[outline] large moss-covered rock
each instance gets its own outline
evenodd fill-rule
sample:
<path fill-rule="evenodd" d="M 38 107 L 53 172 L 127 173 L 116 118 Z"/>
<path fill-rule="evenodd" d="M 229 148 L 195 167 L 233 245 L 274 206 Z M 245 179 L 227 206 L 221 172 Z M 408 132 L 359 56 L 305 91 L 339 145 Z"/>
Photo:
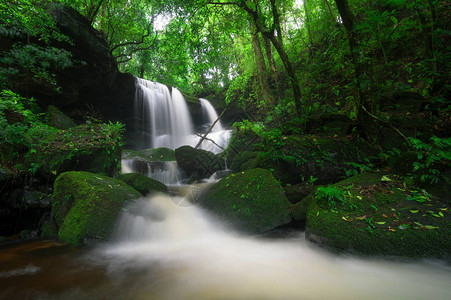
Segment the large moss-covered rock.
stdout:
<path fill-rule="evenodd" d="M 95 242 L 107 240 L 111 234 L 118 215 L 122 208 L 130 201 L 142 197 L 140 193 L 120 180 L 97 174 L 71 171 L 61 174 L 56 180 L 54 186 L 54 193 L 52 199 L 52 211 L 59 228 L 58 236 L 63 241 L 78 246 L 84 246 L 89 245 Z"/>
<path fill-rule="evenodd" d="M 121 174 L 116 178 L 123 181 L 126 183 L 141 193 L 141 194 L 146 195 L 149 193 L 155 192 L 168 193 L 168 187 L 164 184 L 158 181 L 139 173 L 129 173 L 125 174 Z"/>
<path fill-rule="evenodd" d="M 347 137 L 310 135 L 270 136 L 264 141 L 265 147 L 255 144 L 247 146 L 253 151 L 245 150 L 235 153 L 228 148 L 228 159 L 232 157 L 230 166 L 232 170 L 236 172 L 255 167 L 273 170 L 273 176 L 283 184 L 294 184 L 315 178 L 316 182 L 322 184 L 339 181 L 349 167 L 347 162 L 358 162 L 359 154 L 359 144 L 348 136 Z M 250 135 L 250 141 L 256 142 L 261 140 L 255 138 L 253 141 Z M 243 140 L 244 138 L 239 139 L 237 136 L 236 140 Z"/>
<path fill-rule="evenodd" d="M 47 116 L 48 125 L 54 127 L 58 129 L 68 129 L 76 126 L 75 122 L 69 117 L 62 112 L 56 107 L 52 105 L 48 105 L 50 106 L 47 109 L 46 118 Z"/>
<path fill-rule="evenodd" d="M 410 187 L 405 187 L 403 182 L 393 175 L 374 174 L 370 173 L 356 176 L 326 187 L 320 188 L 309 196 L 311 200 L 307 211 L 306 234 L 307 238 L 325 247 L 335 250 L 367 255 L 386 255 L 408 257 L 428 257 L 451 258 L 451 241 L 449 237 L 451 233 L 451 215 L 449 203 L 432 198 L 421 190 Z"/>
<path fill-rule="evenodd" d="M 194 148 L 190 146 L 183 146 L 175 149 L 175 154 L 177 161 L 179 167 L 189 174 L 194 176 L 197 179 L 207 178 L 217 171 L 224 170 L 225 168 L 225 161 L 221 158 L 213 153 L 209 151 Z"/>
<path fill-rule="evenodd" d="M 121 135 L 113 124 L 84 124 L 74 128 L 60 131 L 57 133 L 49 136 L 42 140 L 37 147 L 29 151 L 26 158 L 26 163 L 30 169 L 34 170 L 45 177 L 54 178 L 63 172 L 72 170 L 106 174 L 110 176 L 114 176 L 119 172 L 121 157 Z"/>
<path fill-rule="evenodd" d="M 262 169 L 251 169 L 225 177 L 211 187 L 200 202 L 201 206 L 211 211 L 218 216 L 224 221 L 241 231 L 249 233 L 261 233 L 290 222 L 290 204 L 286 198 L 282 188 L 269 171 Z"/>

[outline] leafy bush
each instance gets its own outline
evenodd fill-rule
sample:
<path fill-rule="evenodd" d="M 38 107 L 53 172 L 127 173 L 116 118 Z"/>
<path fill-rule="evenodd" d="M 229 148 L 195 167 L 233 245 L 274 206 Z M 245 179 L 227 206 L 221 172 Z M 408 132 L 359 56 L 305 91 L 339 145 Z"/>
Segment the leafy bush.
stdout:
<path fill-rule="evenodd" d="M 409 139 L 413 147 L 417 153 L 417 160 L 413 164 L 413 174 L 410 174 L 416 179 L 423 183 L 428 183 L 435 184 L 441 179 L 445 179 L 440 171 L 445 168 L 449 168 L 451 160 L 451 138 L 440 138 L 436 136 L 433 136 L 428 143 L 416 138 L 410 137 Z"/>

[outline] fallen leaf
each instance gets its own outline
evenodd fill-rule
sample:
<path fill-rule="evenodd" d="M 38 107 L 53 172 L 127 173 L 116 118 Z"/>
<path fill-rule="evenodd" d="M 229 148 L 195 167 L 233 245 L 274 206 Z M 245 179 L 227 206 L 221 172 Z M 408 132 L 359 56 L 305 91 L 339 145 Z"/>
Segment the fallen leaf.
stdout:
<path fill-rule="evenodd" d="M 393 232 L 395 232 L 397 231 L 389 226 L 389 230 Z"/>
<path fill-rule="evenodd" d="M 396 218 L 398 218 L 398 215 L 395 213 L 393 213 L 393 217 Z"/>
<path fill-rule="evenodd" d="M 438 227 L 429 225 L 425 225 L 424 228 L 431 230 L 440 228 Z"/>
<path fill-rule="evenodd" d="M 418 210 L 410 210 L 411 213 L 418 213 L 420 211 Z"/>
<path fill-rule="evenodd" d="M 385 224 L 387 222 L 375 222 L 376 224 L 381 225 Z"/>
<path fill-rule="evenodd" d="M 381 215 L 385 218 L 387 218 L 389 217 L 385 214 Z"/>
<path fill-rule="evenodd" d="M 366 215 L 365 215 L 361 217 L 356 217 L 356 220 L 364 220 L 366 217 Z"/>
<path fill-rule="evenodd" d="M 383 177 L 382 175 L 381 181 L 387 181 L 385 182 L 392 181 L 388 176 L 384 175 Z"/>

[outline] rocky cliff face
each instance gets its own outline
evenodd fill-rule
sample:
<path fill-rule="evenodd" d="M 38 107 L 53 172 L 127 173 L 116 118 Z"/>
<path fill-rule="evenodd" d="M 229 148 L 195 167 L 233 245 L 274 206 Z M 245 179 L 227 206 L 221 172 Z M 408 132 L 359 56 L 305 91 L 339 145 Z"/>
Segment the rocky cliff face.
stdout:
<path fill-rule="evenodd" d="M 88 114 L 102 119 L 127 123 L 127 118 L 131 116 L 132 102 L 135 91 L 135 80 L 132 75 L 119 72 L 115 59 L 110 52 L 109 46 L 103 34 L 93 28 L 89 22 L 75 10 L 59 4 L 51 3 L 46 8 L 48 14 L 52 16 L 60 32 L 68 37 L 70 41 L 62 41 L 52 40 L 45 42 L 36 39 L 30 41 L 38 47 L 54 47 L 58 50 L 64 50 L 70 53 L 72 64 L 65 68 L 51 67 L 49 71 L 55 75 L 56 82 L 52 83 L 45 80 L 39 80 L 30 72 L 23 70 L 20 75 L 11 79 L 11 88 L 22 96 L 35 98 L 44 111 L 50 105 L 54 105 L 78 122 L 83 122 L 83 116 Z M 28 47 L 30 42 L 26 37 L 18 36 L 2 37 L 0 51 L 9 51 L 15 47 Z"/>

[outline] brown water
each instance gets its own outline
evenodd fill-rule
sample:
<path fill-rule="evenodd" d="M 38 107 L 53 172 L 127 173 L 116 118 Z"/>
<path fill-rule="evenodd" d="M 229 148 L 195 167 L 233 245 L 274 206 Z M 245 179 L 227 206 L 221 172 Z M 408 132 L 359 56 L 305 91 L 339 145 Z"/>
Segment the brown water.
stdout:
<path fill-rule="evenodd" d="M 41 241 L 12 245 L 0 249 L 0 299 L 257 299 L 451 299 L 451 267 L 437 261 L 405 262 L 382 259 L 363 259 L 354 257 L 336 256 L 321 250 L 306 242 L 301 232 L 282 239 L 243 236 L 226 229 L 197 207 L 179 207 L 165 197 L 159 196 L 139 201 L 124 214 L 118 226 L 116 242 L 91 250 L 79 250 L 54 241 Z"/>

